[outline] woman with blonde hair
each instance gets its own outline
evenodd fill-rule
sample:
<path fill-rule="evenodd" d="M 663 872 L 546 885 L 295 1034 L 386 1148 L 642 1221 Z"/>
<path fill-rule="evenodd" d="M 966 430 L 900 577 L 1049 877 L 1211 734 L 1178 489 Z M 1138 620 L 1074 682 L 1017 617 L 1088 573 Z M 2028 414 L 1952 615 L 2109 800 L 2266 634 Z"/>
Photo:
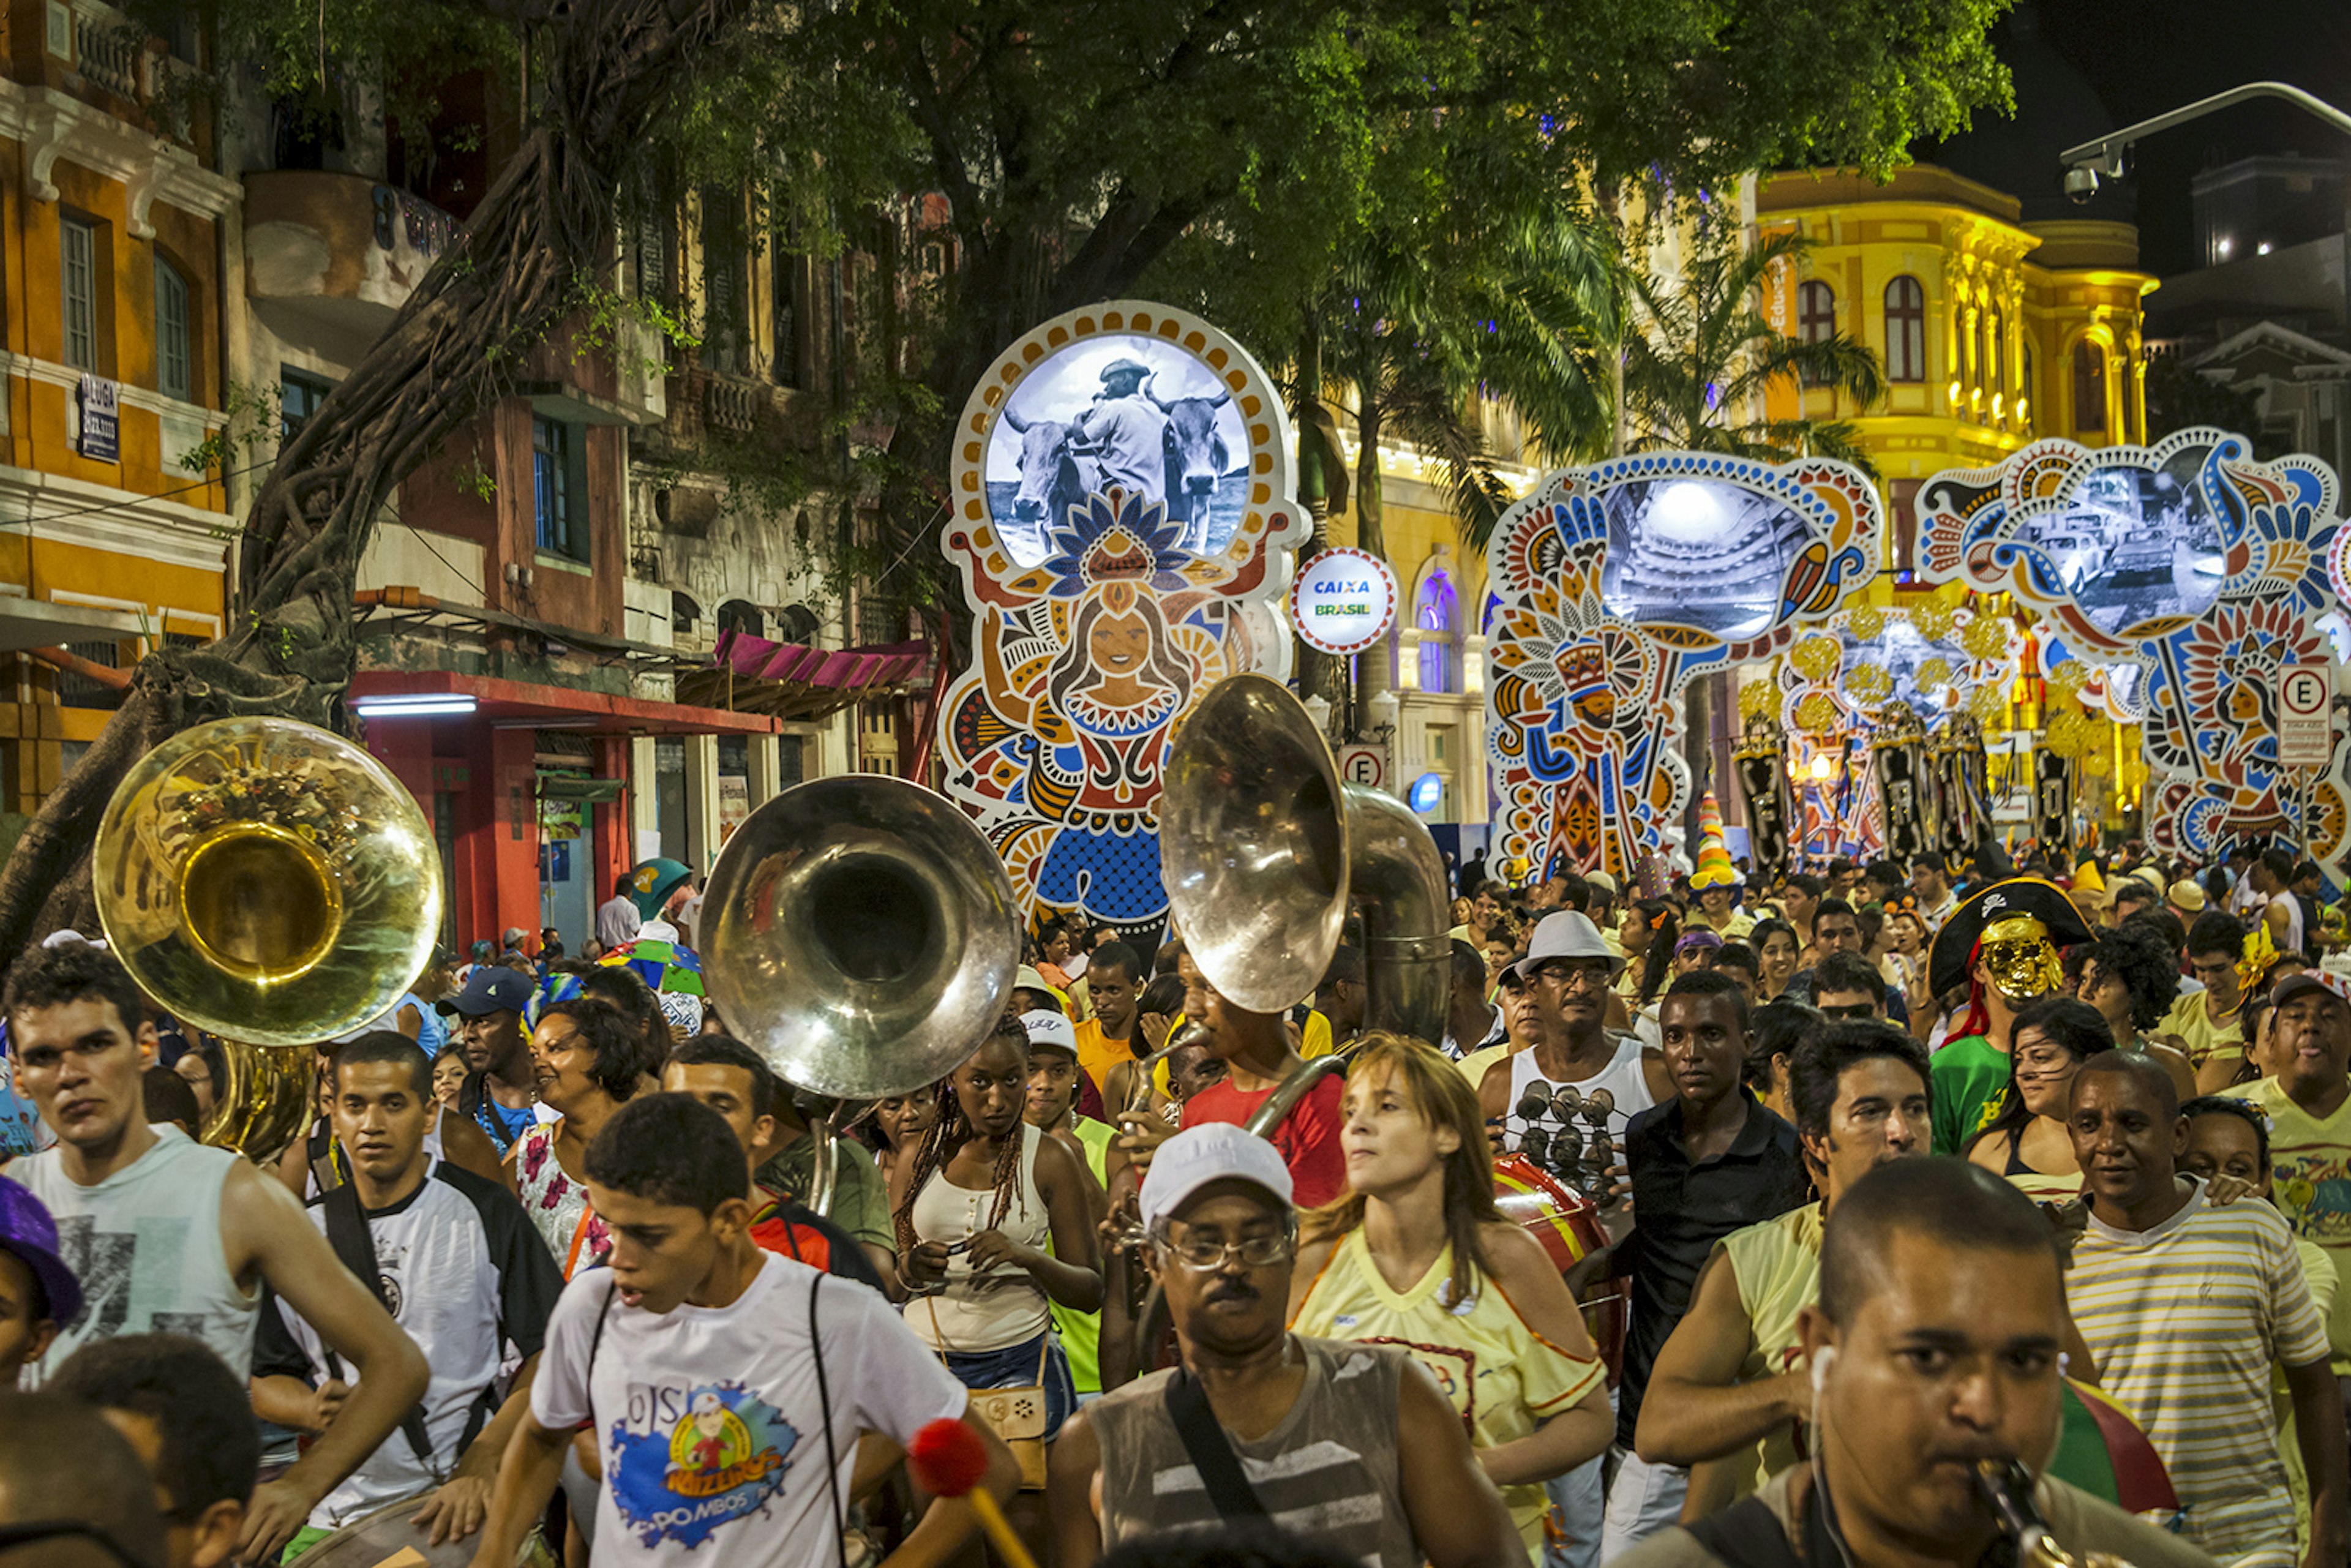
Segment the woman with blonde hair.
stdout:
<path fill-rule="evenodd" d="M 1303 1219 L 1299 1263 L 1292 1276 L 1291 1328 L 1301 1333 L 1399 1345 L 1426 1364 L 1468 1425 L 1479 1461 L 1501 1493 L 1532 1555 L 1541 1556 L 1549 1502 L 1542 1485 L 1604 1452 L 1614 1433 L 1604 1374 L 1573 1297 L 1542 1247 L 1498 1210 L 1485 1127 L 1476 1091 L 1442 1052 L 1416 1040 L 1378 1030 L 1365 1037 L 1346 1076 L 1342 1133 L 1350 1191 Z"/>

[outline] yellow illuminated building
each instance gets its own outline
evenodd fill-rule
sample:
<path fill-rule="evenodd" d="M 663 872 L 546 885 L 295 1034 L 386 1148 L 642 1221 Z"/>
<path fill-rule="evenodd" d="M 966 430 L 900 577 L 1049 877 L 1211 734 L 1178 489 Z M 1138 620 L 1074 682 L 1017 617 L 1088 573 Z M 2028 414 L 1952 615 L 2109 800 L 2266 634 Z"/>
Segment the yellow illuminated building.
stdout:
<path fill-rule="evenodd" d="M 5 11 L 12 41 L 0 99 L 0 275 L 6 278 L 0 349 L 0 650 L 14 680 L 0 700 L 0 833 L 37 808 L 101 728 L 118 695 L 91 668 L 125 667 L 162 641 L 205 641 L 221 632 L 233 522 L 219 478 L 182 465 L 221 423 L 223 232 L 233 233 L 241 191 L 214 170 L 204 111 L 190 113 L 181 87 L 199 64 L 197 37 L 141 41 L 121 14 L 104 5 L 10 2 Z M 32 656 L 32 650 L 70 650 L 65 658 Z"/>
<path fill-rule="evenodd" d="M 2063 435 L 2092 447 L 2145 441 L 2142 298 L 2157 282 L 2138 267 L 2136 227 L 2104 215 L 2025 221 L 2020 199 L 1936 165 L 1914 164 L 1882 184 L 1860 173 L 1800 171 L 1762 181 L 1757 199 L 1757 222 L 1765 233 L 1795 228 L 1813 246 L 1779 299 L 1791 335 L 1813 339 L 1844 330 L 1879 352 L 1889 385 L 1884 401 L 1865 410 L 1832 389 L 1806 389 L 1801 394 L 1807 417 L 1853 421 L 1878 472 L 1890 521 L 1887 570 L 1907 571 L 1916 538 L 1915 497 L 1921 485 L 1941 469 L 1990 467 L 2035 438 Z"/>

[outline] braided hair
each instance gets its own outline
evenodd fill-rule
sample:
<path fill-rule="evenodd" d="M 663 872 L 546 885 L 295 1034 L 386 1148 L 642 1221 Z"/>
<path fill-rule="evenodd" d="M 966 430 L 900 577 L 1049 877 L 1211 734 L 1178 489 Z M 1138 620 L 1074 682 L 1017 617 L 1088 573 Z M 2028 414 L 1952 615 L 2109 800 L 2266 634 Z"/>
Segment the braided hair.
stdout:
<path fill-rule="evenodd" d="M 901 1256 L 912 1250 L 916 1241 L 912 1211 L 924 1187 L 977 1134 L 951 1086 L 952 1074 L 940 1097 L 940 1114 L 917 1145 L 904 1197 L 893 1216 L 894 1243 Z M 1021 1188 L 1020 1156 L 1026 1142 L 1024 1120 L 1005 1137 L 993 1171 L 994 1199 L 987 1228 L 998 1228 L 1016 1200 L 1025 1205 Z M 958 1070 L 1000 1040 L 1016 1044 L 1025 1061 L 1029 1049 L 1028 1033 L 1018 1014 L 1008 1011 Z"/>

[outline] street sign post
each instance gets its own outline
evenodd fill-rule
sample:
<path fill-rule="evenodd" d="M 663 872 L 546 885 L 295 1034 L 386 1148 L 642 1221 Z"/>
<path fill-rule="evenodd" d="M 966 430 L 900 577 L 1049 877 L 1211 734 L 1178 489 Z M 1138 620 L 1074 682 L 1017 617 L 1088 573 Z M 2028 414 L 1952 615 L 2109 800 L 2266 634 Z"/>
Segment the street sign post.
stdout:
<path fill-rule="evenodd" d="M 2331 719 L 2332 683 L 2328 667 L 2319 664 L 2294 664 L 2282 671 L 2279 690 L 2279 764 L 2290 768 L 2324 768 L 2331 761 L 2334 745 Z"/>

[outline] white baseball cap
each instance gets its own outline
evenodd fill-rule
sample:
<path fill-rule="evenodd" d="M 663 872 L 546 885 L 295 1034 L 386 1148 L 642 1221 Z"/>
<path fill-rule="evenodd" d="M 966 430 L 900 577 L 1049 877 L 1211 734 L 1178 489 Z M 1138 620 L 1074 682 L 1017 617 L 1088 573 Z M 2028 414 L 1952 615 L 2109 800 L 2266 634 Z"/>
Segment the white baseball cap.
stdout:
<path fill-rule="evenodd" d="M 1078 1053 L 1074 1027 L 1067 1018 L 1049 1009 L 1038 1009 L 1021 1015 L 1020 1020 L 1027 1033 L 1032 1050 L 1040 1046 L 1062 1050 L 1074 1058 Z"/>
<path fill-rule="evenodd" d="M 1154 1229 L 1199 1189 L 1220 1179 L 1236 1179 L 1261 1186 L 1286 1207 L 1293 1201 L 1293 1186 L 1289 1169 L 1271 1142 L 1230 1123 L 1207 1123 L 1184 1130 L 1159 1146 L 1138 1194 L 1140 1216 L 1147 1231 Z"/>

